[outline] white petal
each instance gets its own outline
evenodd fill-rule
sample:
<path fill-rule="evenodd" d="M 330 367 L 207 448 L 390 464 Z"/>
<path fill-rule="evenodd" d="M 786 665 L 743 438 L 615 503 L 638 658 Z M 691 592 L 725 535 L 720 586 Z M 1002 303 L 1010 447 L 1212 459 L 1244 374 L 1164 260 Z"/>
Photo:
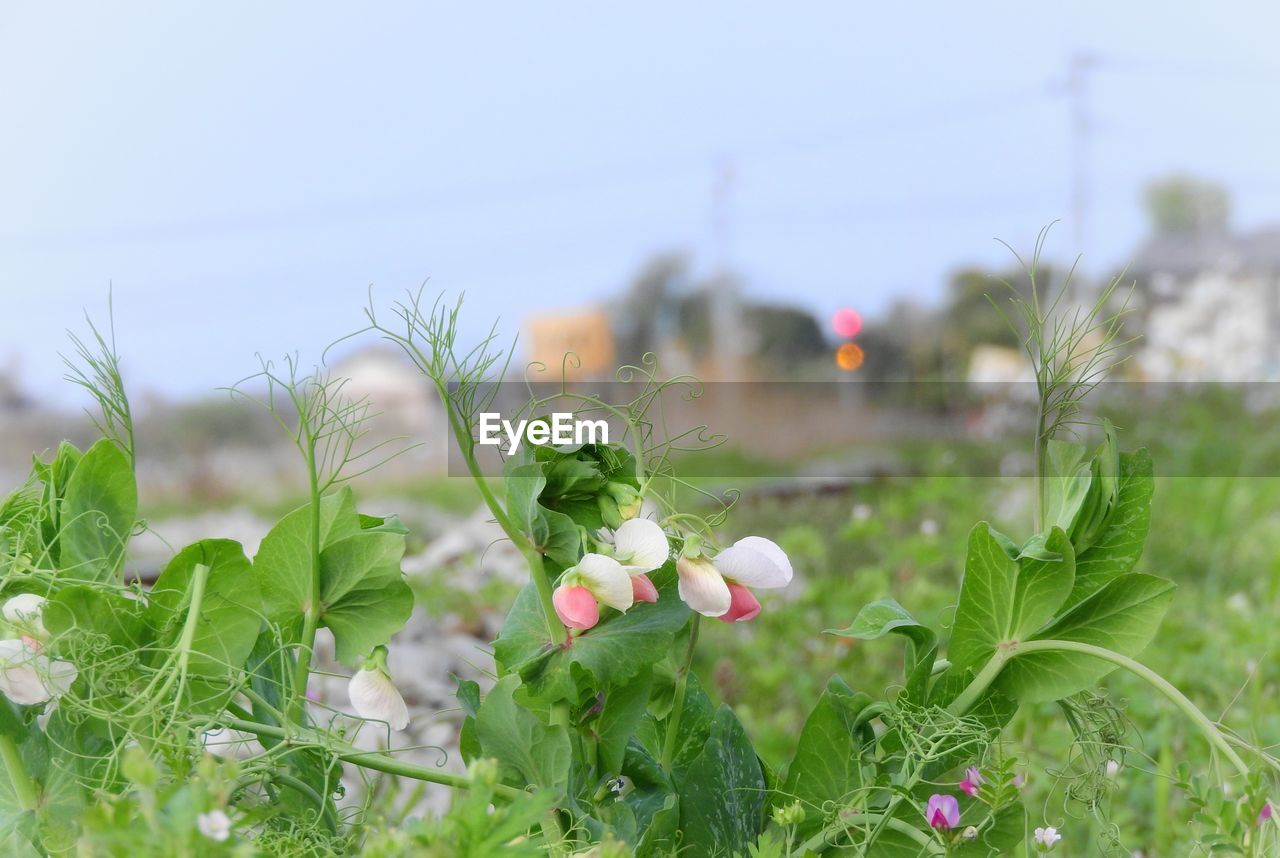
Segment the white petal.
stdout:
<path fill-rule="evenodd" d="M 47 661 L 47 672 L 44 677 L 46 687 L 53 696 L 61 696 L 68 692 L 78 675 L 78 671 L 73 663 L 63 660 Z"/>
<path fill-rule="evenodd" d="M 731 605 L 732 599 L 729 589 L 721 574 L 710 562 L 681 557 L 676 564 L 679 575 L 678 590 L 681 599 L 692 609 L 706 616 L 719 617 L 727 613 Z"/>
<path fill-rule="evenodd" d="M 369 720 L 386 721 L 393 730 L 403 730 L 407 725 L 409 720 L 407 707 L 399 691 L 391 681 L 380 669 L 361 669 L 352 677 L 348 689 L 351 702 L 359 716 Z"/>
<path fill-rule="evenodd" d="M 614 534 L 614 558 L 625 567 L 629 575 L 652 571 L 662 566 L 669 557 L 670 549 L 666 534 L 658 524 L 648 519 L 634 518 L 623 523 Z"/>
<path fill-rule="evenodd" d="M 0 613 L 7 622 L 14 624 L 27 624 L 42 637 L 46 636 L 47 632 L 41 620 L 43 609 L 47 598 L 34 594 L 20 594 L 7 600 L 0 609 Z"/>
<path fill-rule="evenodd" d="M 584 555 L 575 569 L 583 584 L 601 602 L 620 611 L 627 611 L 633 605 L 633 590 L 629 575 L 617 560 L 604 555 L 589 553 Z"/>
<path fill-rule="evenodd" d="M 789 559 L 780 547 L 770 540 L 756 536 L 747 536 L 717 555 L 712 561 L 725 577 L 749 587 L 757 589 L 783 588 L 792 581 L 793 571 Z"/>
<path fill-rule="evenodd" d="M 54 661 L 34 650 L 21 640 L 12 639 L 0 641 L 0 691 L 13 702 L 22 705 L 33 705 L 43 703 L 55 696 L 66 693 L 76 678 L 77 672 L 74 665 L 65 661 Z"/>

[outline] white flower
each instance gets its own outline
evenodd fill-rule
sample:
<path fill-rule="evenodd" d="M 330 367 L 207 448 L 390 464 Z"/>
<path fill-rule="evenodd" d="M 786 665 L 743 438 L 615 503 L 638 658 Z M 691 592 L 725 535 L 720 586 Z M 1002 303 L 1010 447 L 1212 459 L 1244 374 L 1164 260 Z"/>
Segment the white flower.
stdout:
<path fill-rule="evenodd" d="M 677 564 L 680 597 L 694 610 L 708 617 L 724 617 L 730 610 L 734 600 L 730 585 L 735 584 L 747 588 L 767 589 L 784 587 L 792 581 L 793 571 L 789 558 L 776 543 L 758 536 L 747 536 L 709 560 L 699 556 L 682 556 Z"/>
<path fill-rule="evenodd" d="M 669 559 L 670 549 L 666 534 L 657 523 L 645 518 L 633 518 L 623 523 L 613 534 L 613 557 L 629 575 L 642 574 L 659 568 Z"/>
<path fill-rule="evenodd" d="M 0 613 L 7 622 L 41 640 L 47 639 L 48 633 L 42 621 L 42 614 L 47 598 L 34 594 L 21 594 L 8 599 L 0 609 Z"/>
<path fill-rule="evenodd" d="M 583 556 L 577 566 L 567 571 L 563 579 L 568 584 L 576 583 L 587 588 L 598 601 L 625 613 L 633 604 L 633 591 L 630 575 L 617 559 L 604 555 L 589 553 Z M 621 532 L 621 528 L 615 534 Z"/>
<path fill-rule="evenodd" d="M 1051 851 L 1055 845 L 1062 837 L 1054 827 L 1036 827 L 1034 834 L 1034 840 L 1037 850 L 1043 852 Z"/>
<path fill-rule="evenodd" d="M 197 827 L 201 834 L 215 841 L 224 842 L 230 837 L 231 821 L 227 814 L 221 810 L 214 810 L 206 813 L 199 814 L 197 818 Z"/>
<path fill-rule="evenodd" d="M 937 535 L 939 531 L 939 526 L 937 521 L 931 518 L 928 518 L 921 521 L 919 529 L 921 534 L 927 537 L 932 537 Z"/>
<path fill-rule="evenodd" d="M 1121 767 L 1120 762 L 1114 759 L 1110 759 L 1105 762 L 1104 770 L 1105 776 L 1109 779 L 1115 779 L 1119 774 Z"/>
<path fill-rule="evenodd" d="M 41 653 L 38 643 L 24 639 L 0 640 L 0 692 L 14 703 L 22 705 L 34 705 L 44 703 L 67 692 L 77 677 L 77 668 L 68 661 L 50 659 Z"/>
<path fill-rule="evenodd" d="M 393 730 L 400 731 L 407 727 L 409 719 L 408 710 L 403 698 L 386 671 L 386 647 L 378 647 L 370 658 L 366 659 L 362 667 L 350 680 L 348 691 L 351 702 L 358 715 L 366 720 L 385 721 Z"/>

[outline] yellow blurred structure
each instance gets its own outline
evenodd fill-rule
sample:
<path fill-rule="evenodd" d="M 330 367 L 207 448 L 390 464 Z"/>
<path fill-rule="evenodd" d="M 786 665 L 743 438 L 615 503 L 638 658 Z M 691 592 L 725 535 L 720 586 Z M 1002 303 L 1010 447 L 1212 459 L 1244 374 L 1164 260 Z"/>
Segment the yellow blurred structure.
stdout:
<path fill-rule="evenodd" d="M 545 363 L 547 373 L 559 378 L 562 365 L 565 377 L 570 380 L 607 377 L 615 370 L 615 341 L 609 317 L 602 308 L 589 308 L 560 313 L 531 316 L 525 322 L 524 328 L 527 360 Z M 564 361 L 568 353 L 576 354 L 577 360 Z"/>

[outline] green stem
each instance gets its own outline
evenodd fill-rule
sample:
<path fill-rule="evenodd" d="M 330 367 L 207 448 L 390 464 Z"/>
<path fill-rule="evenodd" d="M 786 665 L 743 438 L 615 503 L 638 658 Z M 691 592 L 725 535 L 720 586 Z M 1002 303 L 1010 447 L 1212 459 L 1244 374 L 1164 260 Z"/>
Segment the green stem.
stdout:
<path fill-rule="evenodd" d="M 200 618 L 210 567 L 199 563 L 194 569 L 191 581 L 191 593 L 187 613 L 176 649 L 177 664 L 175 671 L 169 674 L 159 689 L 153 692 L 149 688 L 143 696 L 147 699 L 163 698 L 176 680 L 180 683 L 178 697 L 181 697 L 181 684 L 185 679 L 191 648 Z"/>
<path fill-rule="evenodd" d="M 470 789 L 473 785 L 468 777 L 396 759 L 385 753 L 373 751 L 365 751 L 346 745 L 332 744 L 331 750 L 339 759 L 369 769 L 460 789 Z M 299 741 L 298 736 L 292 736 L 283 729 L 253 721 L 230 717 L 220 719 L 226 727 L 255 735 L 272 738 L 287 743 L 295 741 L 308 745 L 325 745 L 321 742 Z M 495 785 L 494 794 L 510 800 L 522 796 L 522 791 L 506 785 Z"/>
<path fill-rule="evenodd" d="M 19 752 L 11 737 L 7 735 L 0 734 L 0 759 L 3 763 L 7 772 L 18 802 L 24 811 L 30 811 L 36 809 L 38 802 L 38 797 L 36 788 L 29 776 L 24 765 Z"/>
<path fill-rule="evenodd" d="M 689 639 L 683 663 L 677 677 L 672 709 L 667 721 L 667 730 L 661 758 L 661 766 L 664 771 L 670 772 L 677 747 L 680 726 L 686 695 L 688 678 L 699 634 L 701 615 L 694 612 L 692 619 Z"/>
<path fill-rule="evenodd" d="M 554 608 L 551 583 L 546 574 L 542 556 L 527 536 L 516 526 L 492 490 L 475 457 L 474 448 L 470 427 L 465 424 L 453 403 L 446 386 L 436 380 L 437 393 L 446 410 L 457 442 L 470 474 L 486 506 L 504 533 L 520 551 L 529 568 L 531 577 L 537 590 L 551 641 L 557 643 L 568 641 L 568 633 Z"/>
<path fill-rule="evenodd" d="M 1209 743 L 1229 761 L 1241 775 L 1248 777 L 1251 771 L 1219 729 L 1190 699 L 1160 675 L 1136 660 L 1104 648 L 1080 642 L 1060 640 L 1037 640 L 1017 643 L 1004 653 L 998 653 L 948 709 L 954 714 L 963 714 L 989 686 L 1006 662 L 1021 655 L 1038 652 L 1072 652 L 1102 659 L 1125 669 L 1144 680 L 1171 701 L 1201 732 Z"/>
<path fill-rule="evenodd" d="M 302 635 L 298 647 L 293 682 L 293 700 L 290 708 L 301 724 L 305 710 L 305 703 L 315 639 L 320 619 L 321 571 L 320 556 L 321 552 L 320 537 L 320 493 L 313 447 L 313 451 L 308 460 L 310 487 L 311 565 L 308 597 L 304 610 Z"/>
<path fill-rule="evenodd" d="M 875 822 L 906 835 L 922 846 L 930 854 L 943 854 L 944 849 L 938 842 L 919 829 L 900 819 L 872 813 L 859 813 L 854 819 L 858 822 Z M 828 826 L 810 838 L 802 844 L 795 854 L 804 855 L 812 853 L 820 853 L 834 844 L 829 839 L 853 828 L 848 821 L 841 820 Z"/>

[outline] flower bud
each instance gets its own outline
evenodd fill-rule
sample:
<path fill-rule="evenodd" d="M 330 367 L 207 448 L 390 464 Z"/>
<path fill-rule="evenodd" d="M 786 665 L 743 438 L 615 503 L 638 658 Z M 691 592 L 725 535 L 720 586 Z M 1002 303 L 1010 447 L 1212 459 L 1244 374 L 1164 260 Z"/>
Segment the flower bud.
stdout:
<path fill-rule="evenodd" d="M 621 526 L 624 520 L 614 499 L 606 494 L 599 494 L 596 498 L 598 507 L 602 517 L 605 526 L 611 529 L 616 529 Z"/>
<path fill-rule="evenodd" d="M 978 829 L 974 826 L 970 825 L 965 828 L 962 833 L 962 838 L 967 841 L 975 840 L 978 835 Z"/>
<path fill-rule="evenodd" d="M 783 827 L 797 825 L 803 821 L 805 817 L 805 811 L 801 802 L 798 800 L 787 805 L 775 807 L 772 813 L 772 819 L 778 825 Z"/>
<path fill-rule="evenodd" d="M 389 677 L 386 667 L 386 646 L 379 646 L 351 679 L 348 690 L 351 703 L 360 717 L 367 720 L 384 721 L 394 730 L 399 731 L 407 727 L 409 718 L 407 707 L 400 693 Z"/>
<path fill-rule="evenodd" d="M 640 513 L 643 501 L 642 496 L 636 488 L 624 483 L 611 482 L 606 485 L 606 491 L 615 504 L 623 522 L 634 518 Z"/>

